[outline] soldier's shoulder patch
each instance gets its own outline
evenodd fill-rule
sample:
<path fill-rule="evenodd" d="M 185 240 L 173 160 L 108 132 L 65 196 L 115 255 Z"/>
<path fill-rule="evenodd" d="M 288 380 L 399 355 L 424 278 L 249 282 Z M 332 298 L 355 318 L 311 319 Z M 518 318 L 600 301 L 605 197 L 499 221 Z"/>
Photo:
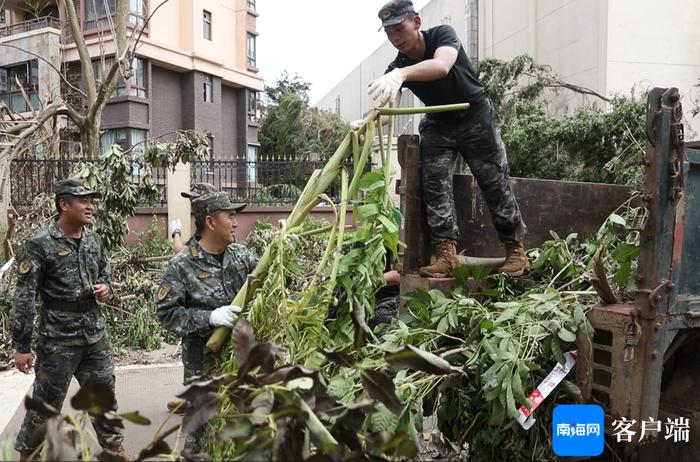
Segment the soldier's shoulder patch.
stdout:
<path fill-rule="evenodd" d="M 207 279 L 211 277 L 212 277 L 212 273 L 204 271 L 199 274 L 198 277 L 201 280 Z"/>
<path fill-rule="evenodd" d="M 24 274 L 28 273 L 31 269 L 31 265 L 29 261 L 25 259 L 26 260 L 21 261 L 19 267 L 18 272 L 19 270 L 19 274 Z"/>
<path fill-rule="evenodd" d="M 158 293 L 157 292 L 158 301 L 162 301 L 169 293 L 172 288 L 171 284 L 167 283 L 168 282 L 163 282 L 160 287 Z"/>
<path fill-rule="evenodd" d="M 71 253 L 70 250 L 64 249 L 62 249 L 58 251 L 58 255 L 61 256 L 66 256 L 70 254 Z"/>

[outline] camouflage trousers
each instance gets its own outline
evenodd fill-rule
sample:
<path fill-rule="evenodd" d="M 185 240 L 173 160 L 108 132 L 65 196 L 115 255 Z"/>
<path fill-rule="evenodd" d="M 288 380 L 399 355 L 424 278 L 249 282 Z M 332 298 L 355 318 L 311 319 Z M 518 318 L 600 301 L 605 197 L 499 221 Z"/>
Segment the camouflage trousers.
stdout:
<path fill-rule="evenodd" d="M 457 156 L 461 155 L 477 182 L 490 212 L 495 227 L 502 242 L 522 241 L 526 233 L 526 227 L 522 219 L 519 208 L 511 188 L 505 147 L 500 136 L 499 119 L 490 99 L 486 98 L 473 104 L 463 117 L 447 122 L 425 117 L 420 124 L 421 148 L 422 189 L 431 236 L 431 245 L 450 240 L 457 240 L 458 229 L 453 188 L 453 178 Z"/>
<path fill-rule="evenodd" d="M 37 346 L 35 368 L 36 373 L 32 394 L 35 399 L 41 399 L 56 409 L 61 410 L 71 379 L 74 375 L 80 384 L 93 383 L 104 384 L 114 392 L 115 382 L 112 353 L 107 337 L 90 346 L 70 346 L 53 343 L 48 340 L 39 339 Z M 33 452 L 41 443 L 41 435 L 36 432 L 46 422 L 46 417 L 28 410 L 16 440 L 15 449 L 23 454 Z M 122 444 L 123 438 L 120 428 L 103 423 L 92 422 L 100 445 L 105 448 L 112 448 Z M 112 409 L 117 409 L 116 399 Z"/>

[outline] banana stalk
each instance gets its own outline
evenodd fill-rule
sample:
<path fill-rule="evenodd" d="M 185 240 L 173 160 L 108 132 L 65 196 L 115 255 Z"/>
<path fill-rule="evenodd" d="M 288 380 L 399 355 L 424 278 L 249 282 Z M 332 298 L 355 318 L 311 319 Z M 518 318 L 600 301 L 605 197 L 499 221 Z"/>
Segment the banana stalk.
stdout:
<path fill-rule="evenodd" d="M 315 170 L 286 221 L 287 230 L 300 225 L 319 201 L 319 196 L 335 181 L 342 170 L 342 165 L 353 151 L 357 157 L 358 140 L 357 133 L 349 132 L 321 171 Z M 355 193 L 359 183 L 358 178 L 362 172 L 360 165 L 367 161 L 374 132 L 373 128 L 381 114 L 390 116 L 463 110 L 469 107 L 468 103 L 463 104 L 412 108 L 381 108 L 371 111 L 357 131 L 365 133 L 365 142 L 349 188 L 345 176 L 345 186 L 351 195 Z M 232 303 L 245 309 L 246 302 L 252 297 L 255 287 L 260 279 L 264 278 L 272 262 L 271 247 L 268 247 L 260 259 L 256 267 L 236 295 Z M 210 337 L 207 343 L 207 348 L 213 352 L 218 352 L 226 341 L 230 333 L 230 329 L 225 327 L 217 327 Z"/>

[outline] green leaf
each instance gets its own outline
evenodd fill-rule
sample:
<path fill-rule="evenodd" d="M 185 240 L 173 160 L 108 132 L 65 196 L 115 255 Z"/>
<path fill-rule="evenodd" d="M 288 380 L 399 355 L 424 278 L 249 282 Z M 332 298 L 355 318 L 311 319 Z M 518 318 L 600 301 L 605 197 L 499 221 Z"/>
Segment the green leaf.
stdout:
<path fill-rule="evenodd" d="M 372 204 L 367 204 L 359 206 L 353 207 L 353 212 L 356 213 L 358 218 L 363 220 L 376 215 L 379 213 L 379 205 L 371 203 Z"/>
<path fill-rule="evenodd" d="M 465 285 L 468 279 L 469 275 L 469 269 L 465 266 L 461 266 L 456 268 L 453 272 L 453 276 L 458 284 L 461 285 Z"/>
<path fill-rule="evenodd" d="M 512 387 L 509 382 L 506 387 L 506 396 L 507 412 L 509 416 L 515 419 L 518 417 L 518 410 L 515 405 L 515 401 Z"/>
<path fill-rule="evenodd" d="M 318 417 L 303 399 L 299 399 L 299 404 L 301 408 L 308 415 L 307 427 L 315 445 L 323 451 L 327 453 L 334 452 L 338 447 L 338 443 L 327 428 L 323 424 Z"/>
<path fill-rule="evenodd" d="M 395 392 L 395 386 L 393 380 L 383 373 L 377 370 L 365 369 L 360 372 L 361 381 L 365 389 L 371 397 L 380 402 L 397 415 L 401 413 L 402 405 Z"/>
<path fill-rule="evenodd" d="M 137 411 L 131 412 L 125 413 L 115 414 L 116 416 L 135 424 L 140 425 L 150 425 L 151 421 L 147 418 L 143 416 Z"/>
<path fill-rule="evenodd" d="M 389 218 L 383 215 L 378 215 L 377 218 L 382 224 L 388 233 L 398 233 L 399 230 L 397 225 Z"/>
<path fill-rule="evenodd" d="M 385 355 L 386 362 L 396 369 L 409 368 L 426 372 L 430 374 L 441 375 L 453 373 L 455 369 L 445 360 L 429 352 L 422 350 L 411 345 L 406 345 L 402 350 L 389 354 Z"/>
<path fill-rule="evenodd" d="M 529 411 L 531 408 L 531 403 L 524 393 L 523 389 L 521 376 L 519 371 L 515 371 L 517 372 L 513 375 L 512 384 L 511 382 L 513 394 L 518 403 L 524 405 Z"/>
<path fill-rule="evenodd" d="M 551 345 L 552 353 L 559 364 L 563 365 L 566 363 L 566 359 L 562 352 L 560 343 L 558 337 L 551 337 Z"/>
<path fill-rule="evenodd" d="M 563 328 L 558 331 L 558 337 L 563 341 L 569 343 L 574 343 L 576 340 L 576 335 L 567 329 Z"/>

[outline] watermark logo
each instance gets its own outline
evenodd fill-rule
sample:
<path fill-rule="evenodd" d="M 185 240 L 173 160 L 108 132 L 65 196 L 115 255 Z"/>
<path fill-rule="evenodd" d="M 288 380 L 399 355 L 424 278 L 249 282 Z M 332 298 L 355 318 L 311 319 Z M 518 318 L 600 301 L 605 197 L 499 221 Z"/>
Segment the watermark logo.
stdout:
<path fill-rule="evenodd" d="M 553 417 L 553 452 L 559 456 L 599 456 L 604 450 L 604 411 L 600 406 L 593 404 L 585 405 L 559 405 L 554 408 Z"/>

